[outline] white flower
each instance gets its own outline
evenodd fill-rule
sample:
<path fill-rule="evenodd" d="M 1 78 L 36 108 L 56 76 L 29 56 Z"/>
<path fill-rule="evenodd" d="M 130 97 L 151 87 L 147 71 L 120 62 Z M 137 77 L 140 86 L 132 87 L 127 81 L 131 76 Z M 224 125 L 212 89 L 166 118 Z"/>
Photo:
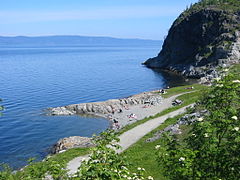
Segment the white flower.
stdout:
<path fill-rule="evenodd" d="M 216 81 L 220 81 L 222 79 L 220 78 L 215 78 Z"/>
<path fill-rule="evenodd" d="M 196 134 L 192 134 L 192 136 L 196 137 L 197 135 Z"/>
<path fill-rule="evenodd" d="M 238 127 L 236 127 L 232 130 L 239 131 L 240 128 Z"/>
<path fill-rule="evenodd" d="M 234 170 L 234 167 L 232 167 L 231 170 Z"/>
<path fill-rule="evenodd" d="M 204 137 L 208 138 L 206 137 L 209 137 L 208 133 L 206 133 L 205 132 Z"/>
<path fill-rule="evenodd" d="M 115 170 L 113 171 L 117 173 L 119 171 Z"/>
<path fill-rule="evenodd" d="M 148 176 L 148 180 L 154 180 L 152 176 Z"/>
<path fill-rule="evenodd" d="M 132 174 L 135 176 L 138 174 L 134 173 Z"/>
<path fill-rule="evenodd" d="M 143 169 L 140 167 L 137 168 L 139 171 Z"/>
<path fill-rule="evenodd" d="M 231 82 L 236 83 L 240 83 L 240 80 L 234 80 Z"/>
<path fill-rule="evenodd" d="M 223 84 L 218 84 L 215 86 L 219 87 L 223 87 Z"/>
<path fill-rule="evenodd" d="M 94 163 L 99 163 L 101 161 L 97 160 L 93 160 Z"/>
<path fill-rule="evenodd" d="M 127 175 L 123 175 L 124 178 L 127 178 Z"/>
<path fill-rule="evenodd" d="M 222 71 L 227 72 L 229 71 L 229 69 L 225 69 Z"/>
<path fill-rule="evenodd" d="M 124 166 L 122 166 L 122 169 L 128 170 L 129 169 Z"/>
<path fill-rule="evenodd" d="M 186 159 L 184 157 L 180 157 L 179 160 L 180 161 L 184 161 Z"/>
<path fill-rule="evenodd" d="M 142 171 L 145 171 L 144 167 L 143 169 L 142 167 Z"/>
<path fill-rule="evenodd" d="M 198 118 L 197 121 L 201 122 L 202 120 L 203 122 L 203 118 Z"/>
<path fill-rule="evenodd" d="M 157 151 L 161 146 L 160 145 L 156 145 L 155 148 Z"/>
<path fill-rule="evenodd" d="M 237 116 L 233 116 L 232 119 L 237 120 L 238 120 L 238 117 Z"/>
<path fill-rule="evenodd" d="M 129 177 L 126 179 L 130 180 L 133 178 Z"/>

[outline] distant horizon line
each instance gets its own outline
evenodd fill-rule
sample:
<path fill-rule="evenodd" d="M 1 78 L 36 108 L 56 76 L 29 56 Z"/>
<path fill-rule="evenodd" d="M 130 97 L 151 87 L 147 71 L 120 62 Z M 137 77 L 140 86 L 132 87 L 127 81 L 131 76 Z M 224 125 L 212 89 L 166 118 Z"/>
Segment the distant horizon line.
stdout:
<path fill-rule="evenodd" d="M 163 41 L 163 39 L 154 39 L 140 38 L 128 37 L 130 38 L 125 38 L 110 36 L 92 35 L 94 36 L 84 35 L 0 35 L 0 37 L 7 38 L 14 38 L 21 37 L 30 38 L 47 37 L 79 37 L 96 38 L 108 38 L 115 39 L 136 40 L 140 40 L 157 41 Z"/>

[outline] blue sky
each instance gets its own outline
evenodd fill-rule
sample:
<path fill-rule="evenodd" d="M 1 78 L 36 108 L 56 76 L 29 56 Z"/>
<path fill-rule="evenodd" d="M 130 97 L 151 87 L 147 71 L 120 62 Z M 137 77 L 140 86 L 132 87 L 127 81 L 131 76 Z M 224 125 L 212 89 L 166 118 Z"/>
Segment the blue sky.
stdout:
<path fill-rule="evenodd" d="M 53 35 L 75 35 L 98 36 L 107 36 L 125 38 L 161 39 L 165 36 L 173 21 L 186 7 L 192 3 L 197 2 L 197 0 L 0 0 L 0 36 L 12 36 L 25 35 L 30 36 Z"/>

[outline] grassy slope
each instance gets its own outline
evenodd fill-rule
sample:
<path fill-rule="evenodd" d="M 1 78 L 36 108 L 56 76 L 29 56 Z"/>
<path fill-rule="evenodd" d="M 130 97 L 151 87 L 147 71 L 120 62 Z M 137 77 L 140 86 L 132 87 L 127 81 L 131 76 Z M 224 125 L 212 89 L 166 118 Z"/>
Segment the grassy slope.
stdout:
<path fill-rule="evenodd" d="M 141 167 L 145 168 L 146 172 L 146 176 L 153 176 L 155 180 L 164 180 L 167 179 L 163 177 L 160 170 L 156 160 L 155 151 L 155 146 L 159 143 L 159 139 L 153 142 L 146 143 L 145 140 L 153 136 L 153 134 L 159 130 L 162 130 L 169 125 L 174 124 L 181 116 L 180 114 L 179 116 L 172 118 L 167 119 L 164 123 L 150 133 L 145 136 L 132 146 L 123 153 L 129 161 L 131 165 L 131 169 L 135 172 L 136 168 Z"/>
<path fill-rule="evenodd" d="M 48 158 L 48 160 L 52 160 L 61 165 L 61 167 L 65 167 L 68 162 L 74 158 L 80 156 L 85 155 L 91 152 L 89 148 L 74 148 L 62 153 L 54 155 Z M 15 175 L 18 177 L 19 175 L 21 178 L 21 174 L 28 174 L 33 172 L 34 171 L 35 171 L 39 174 L 45 174 L 47 170 L 51 169 L 52 168 L 48 161 L 41 161 L 39 162 L 35 162 L 30 165 L 26 167 L 21 171 L 17 171 L 19 172 Z"/>

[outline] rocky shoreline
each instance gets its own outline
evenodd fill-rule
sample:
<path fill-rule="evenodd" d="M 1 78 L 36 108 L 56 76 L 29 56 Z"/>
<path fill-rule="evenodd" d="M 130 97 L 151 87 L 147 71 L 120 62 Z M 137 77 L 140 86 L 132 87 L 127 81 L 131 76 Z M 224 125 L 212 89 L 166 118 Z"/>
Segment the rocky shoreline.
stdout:
<path fill-rule="evenodd" d="M 130 106 L 139 105 L 157 105 L 161 104 L 163 98 L 162 97 L 160 93 L 157 93 L 160 91 L 151 91 L 149 92 L 145 92 L 127 97 L 128 98 L 115 99 L 99 102 L 83 103 L 64 106 L 60 107 L 50 108 L 48 110 L 48 115 L 56 116 L 71 115 L 92 115 L 104 117 L 108 119 L 110 119 L 111 115 L 113 115 L 117 113 L 121 113 L 125 110 L 128 110 Z"/>
<path fill-rule="evenodd" d="M 151 115 L 157 114 L 160 110 L 165 108 L 164 104 L 164 100 L 159 90 L 154 91 L 145 92 L 127 97 L 126 98 L 116 99 L 106 100 L 108 101 L 86 103 L 76 104 L 59 107 L 51 108 L 48 109 L 47 115 L 58 116 L 81 115 L 79 116 L 89 115 L 106 118 L 110 121 L 110 128 L 117 130 L 127 125 L 135 122 Z M 52 154 L 60 153 L 72 148 L 83 147 L 90 147 L 94 146 L 90 138 L 77 136 L 73 136 L 60 139 L 51 149 Z M 171 102 L 167 103 L 171 105 Z"/>

